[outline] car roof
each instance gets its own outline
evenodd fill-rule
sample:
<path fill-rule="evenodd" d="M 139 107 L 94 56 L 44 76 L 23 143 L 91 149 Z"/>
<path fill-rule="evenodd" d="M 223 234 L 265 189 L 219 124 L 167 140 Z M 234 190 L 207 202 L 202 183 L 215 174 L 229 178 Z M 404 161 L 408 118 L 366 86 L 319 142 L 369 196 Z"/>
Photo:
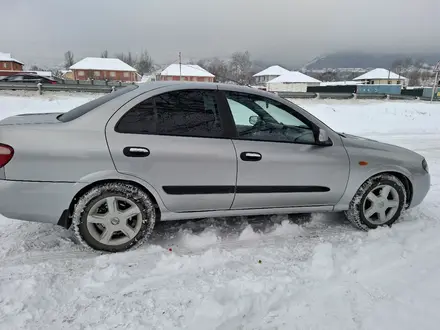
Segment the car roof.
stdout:
<path fill-rule="evenodd" d="M 16 73 L 10 76 L 20 76 L 24 75 L 29 76 L 34 76 L 44 78 L 50 79 L 53 77 L 48 77 L 40 75 L 34 72 L 24 72 L 26 71 L 22 72 Z"/>
<path fill-rule="evenodd" d="M 165 88 L 169 87 L 173 87 L 177 90 L 182 89 L 198 89 L 196 88 L 205 89 L 214 89 L 234 91 L 239 91 L 247 93 L 251 93 L 259 95 L 273 97 L 277 96 L 273 93 L 269 92 L 248 86 L 231 84 L 222 83 L 202 82 L 178 81 L 150 81 L 152 82 L 140 83 L 136 83 L 139 87 L 136 92 L 140 94 L 155 89 Z"/>

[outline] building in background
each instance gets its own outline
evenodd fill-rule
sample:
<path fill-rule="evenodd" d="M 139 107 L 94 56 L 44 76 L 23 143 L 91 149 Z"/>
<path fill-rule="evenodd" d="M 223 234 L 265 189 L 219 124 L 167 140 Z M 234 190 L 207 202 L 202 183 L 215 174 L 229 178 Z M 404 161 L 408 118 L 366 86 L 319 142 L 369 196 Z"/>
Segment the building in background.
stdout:
<path fill-rule="evenodd" d="M 186 81 L 210 82 L 214 82 L 215 76 L 209 72 L 198 65 L 188 64 L 181 64 L 183 65 L 175 64 L 171 64 L 166 68 L 157 76 L 157 80 L 168 81 L 177 81 L 181 80 Z"/>
<path fill-rule="evenodd" d="M 23 63 L 13 58 L 12 57 L 10 53 L 1 53 L 0 51 L 0 78 L 6 77 L 23 71 Z"/>
<path fill-rule="evenodd" d="M 355 78 L 354 77 L 354 81 L 359 81 L 363 84 L 386 85 L 390 85 L 388 84 L 407 86 L 408 82 L 408 78 L 404 77 L 393 72 L 389 70 L 381 68 L 377 68 Z"/>
<path fill-rule="evenodd" d="M 281 75 L 267 82 L 267 91 L 278 92 L 307 92 L 307 86 L 320 86 L 321 81 L 297 71 L 291 71 Z"/>
<path fill-rule="evenodd" d="M 74 74 L 72 70 L 60 70 L 61 78 L 62 78 L 66 80 L 74 80 Z"/>
<path fill-rule="evenodd" d="M 290 71 L 278 65 L 274 65 L 269 67 L 262 71 L 257 73 L 253 76 L 255 80 L 255 83 L 259 85 L 265 84 L 271 80 L 272 80 L 286 73 L 290 72 Z"/>
<path fill-rule="evenodd" d="M 140 76 L 137 72 L 137 70 L 119 59 L 115 58 L 103 58 L 87 57 L 73 65 L 69 68 L 73 73 L 74 80 L 88 80 L 92 79 L 97 80 L 113 80 L 127 82 L 140 81 Z"/>

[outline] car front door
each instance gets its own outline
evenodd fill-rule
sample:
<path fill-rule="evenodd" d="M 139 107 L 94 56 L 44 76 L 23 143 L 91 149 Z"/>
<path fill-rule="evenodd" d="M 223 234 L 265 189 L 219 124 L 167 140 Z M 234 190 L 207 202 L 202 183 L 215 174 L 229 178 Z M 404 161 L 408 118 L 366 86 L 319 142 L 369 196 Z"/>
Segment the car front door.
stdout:
<path fill-rule="evenodd" d="M 145 181 L 157 191 L 167 209 L 174 212 L 221 210 L 230 209 L 235 193 L 237 162 L 235 151 L 232 141 L 226 137 L 224 121 L 219 111 L 218 101 L 219 93 L 213 89 L 187 89 L 158 92 L 154 91 L 140 96 L 126 104 L 111 118 L 106 128 L 108 143 L 117 171 L 135 176 Z"/>
<path fill-rule="evenodd" d="M 232 114 L 236 130 L 236 136 L 233 140 L 238 159 L 238 169 L 236 193 L 232 209 L 257 208 L 297 207 L 310 206 L 331 206 L 336 204 L 344 193 L 348 179 L 349 171 L 349 160 L 345 149 L 339 137 L 333 140 L 331 146 L 320 146 L 316 144 L 311 122 L 292 107 L 273 99 L 256 94 L 228 91 L 223 91 Z"/>

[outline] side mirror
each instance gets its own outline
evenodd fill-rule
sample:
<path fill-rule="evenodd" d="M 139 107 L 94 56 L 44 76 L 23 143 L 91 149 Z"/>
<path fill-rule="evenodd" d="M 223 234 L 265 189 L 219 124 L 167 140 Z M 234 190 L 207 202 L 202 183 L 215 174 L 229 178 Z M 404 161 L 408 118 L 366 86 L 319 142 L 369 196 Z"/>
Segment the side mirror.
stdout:
<path fill-rule="evenodd" d="M 323 129 L 319 128 L 317 132 L 317 144 L 323 146 L 327 146 L 332 145 L 332 143 L 329 138 L 327 131 L 326 131 Z"/>
<path fill-rule="evenodd" d="M 328 133 L 324 130 L 320 128 L 319 131 L 318 141 L 322 143 L 327 142 L 329 137 L 328 138 Z"/>
<path fill-rule="evenodd" d="M 261 121 L 260 117 L 258 116 L 250 116 L 249 118 L 249 122 L 251 125 L 255 125 Z"/>

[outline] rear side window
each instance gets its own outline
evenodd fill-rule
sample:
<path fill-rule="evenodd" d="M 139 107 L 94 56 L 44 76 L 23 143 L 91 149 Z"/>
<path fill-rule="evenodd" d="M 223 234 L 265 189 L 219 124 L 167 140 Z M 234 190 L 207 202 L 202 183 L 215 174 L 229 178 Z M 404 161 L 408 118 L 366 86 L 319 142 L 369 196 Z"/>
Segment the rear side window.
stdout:
<path fill-rule="evenodd" d="M 91 101 L 86 103 L 67 112 L 59 116 L 58 119 L 63 122 L 68 122 L 78 118 L 94 109 L 95 108 L 104 104 L 122 95 L 134 90 L 140 86 L 137 85 L 131 85 L 120 89 L 114 92 L 110 93 Z"/>
<path fill-rule="evenodd" d="M 120 120 L 116 127 L 116 131 L 121 133 L 142 134 L 172 135 L 183 136 L 206 137 L 219 137 L 223 136 L 223 126 L 221 123 L 218 106 L 216 99 L 216 92 L 203 90 L 183 90 L 181 91 L 175 91 L 155 96 L 140 103 L 128 111 Z"/>

